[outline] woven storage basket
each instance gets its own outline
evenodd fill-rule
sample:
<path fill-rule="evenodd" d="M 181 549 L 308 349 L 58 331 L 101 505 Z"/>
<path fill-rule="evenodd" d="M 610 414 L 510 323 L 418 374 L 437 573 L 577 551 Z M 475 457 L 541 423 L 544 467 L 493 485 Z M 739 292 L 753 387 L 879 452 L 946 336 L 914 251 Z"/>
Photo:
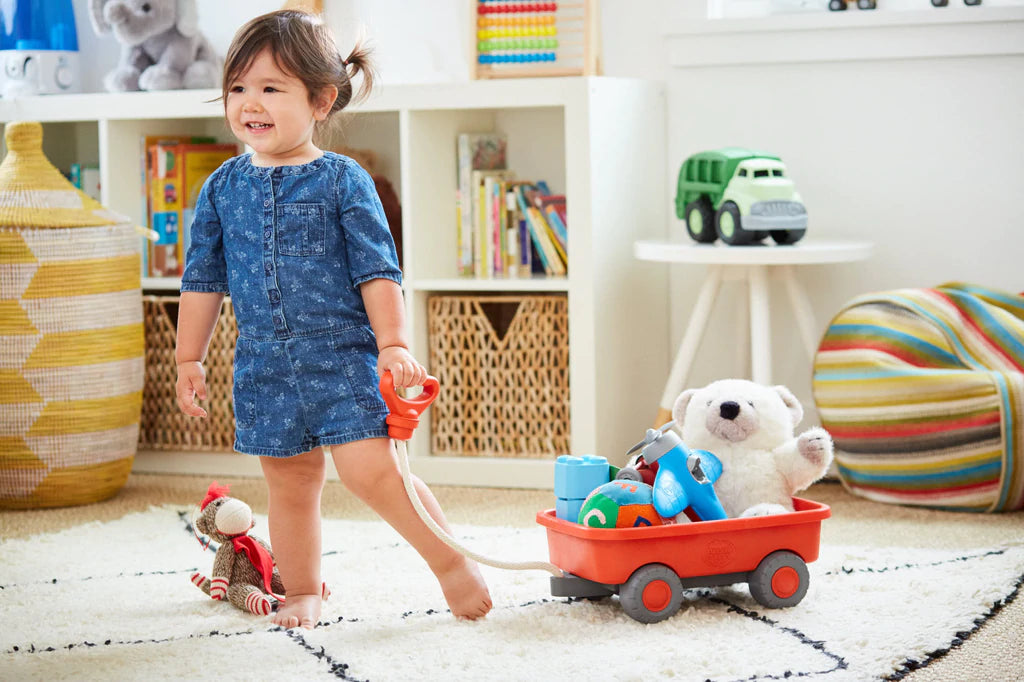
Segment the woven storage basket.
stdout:
<path fill-rule="evenodd" d="M 6 125 L 5 138 L 9 152 L 0 167 L 0 508 L 54 507 L 93 502 L 113 496 L 126 482 L 136 452 L 143 382 L 144 350 L 140 279 L 140 238 L 132 224 L 72 187 L 42 154 L 42 127 L 37 123 L 17 122 Z"/>
<path fill-rule="evenodd" d="M 432 451 L 436 454 L 518 457 L 551 457 L 568 452 L 570 434 L 568 356 L 569 352 L 567 302 L 565 295 L 503 296 L 433 296 L 428 300 L 429 366 L 443 388 L 431 409 Z"/>
<path fill-rule="evenodd" d="M 177 406 L 175 388 L 177 374 L 175 356 L 177 307 L 180 299 L 176 296 L 146 296 L 143 301 L 146 332 L 146 373 L 139 446 L 144 449 L 195 451 L 232 451 L 234 436 L 234 420 L 231 400 L 233 385 L 232 371 L 234 347 L 238 332 L 230 299 L 224 300 L 218 322 L 204 364 L 209 399 L 203 404 L 209 414 L 205 420 L 185 416 Z"/>

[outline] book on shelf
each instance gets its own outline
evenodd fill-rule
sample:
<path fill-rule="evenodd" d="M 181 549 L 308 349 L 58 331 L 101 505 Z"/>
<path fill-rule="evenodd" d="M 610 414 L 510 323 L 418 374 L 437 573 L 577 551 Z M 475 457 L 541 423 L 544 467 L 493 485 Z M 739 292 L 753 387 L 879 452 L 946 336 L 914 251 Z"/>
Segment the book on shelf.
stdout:
<path fill-rule="evenodd" d="M 154 277 L 176 277 L 182 274 L 185 254 L 190 243 L 189 229 L 196 200 L 204 182 L 223 162 L 237 154 L 238 148 L 233 144 L 199 143 L 188 142 L 173 144 L 164 142 L 151 145 L 147 152 L 147 189 L 149 226 L 157 235 L 157 240 L 149 245 L 147 274 Z"/>
<path fill-rule="evenodd" d="M 101 201 L 100 172 L 98 165 L 77 163 L 73 163 L 70 167 L 69 179 L 74 187 L 80 190 L 91 198 L 97 201 Z"/>
<path fill-rule="evenodd" d="M 506 202 L 504 198 L 506 185 L 513 180 L 513 172 L 506 170 L 479 170 L 471 172 L 471 192 L 476 198 L 474 202 L 473 231 L 473 242 L 476 246 L 472 263 L 472 274 L 478 278 L 491 278 L 504 275 L 504 251 L 507 247 L 503 238 L 501 225 L 508 220 L 504 217 Z"/>
<path fill-rule="evenodd" d="M 505 170 L 507 166 L 507 139 L 503 133 L 490 132 L 460 133 L 457 137 L 456 147 L 457 169 L 457 268 L 460 275 L 469 276 L 476 274 L 479 270 L 476 262 L 481 246 L 478 242 L 480 236 L 475 222 L 480 210 L 478 188 L 474 187 L 473 178 L 473 171 L 488 171 Z"/>
<path fill-rule="evenodd" d="M 535 186 L 525 183 L 516 185 L 516 192 L 520 210 L 525 217 L 531 238 L 536 248 L 536 253 L 539 257 L 545 273 L 550 276 L 563 276 L 567 274 L 565 254 L 560 253 L 554 242 L 550 228 L 544 215 L 534 204 L 531 198 L 538 191 Z"/>
<path fill-rule="evenodd" d="M 145 216 L 147 226 L 153 231 L 152 176 L 154 162 L 151 158 L 151 152 L 154 146 L 174 145 L 188 143 L 215 143 L 215 138 L 203 136 L 164 134 L 155 135 L 145 135 L 140 138 L 140 174 L 141 200 L 141 215 Z M 166 237 L 163 238 L 164 243 L 160 243 L 160 236 L 156 243 L 146 239 L 143 246 L 142 276 L 179 276 L 178 266 L 181 260 L 176 243 L 166 243 Z M 173 263 L 173 268 L 167 267 Z"/>
<path fill-rule="evenodd" d="M 524 193 L 528 202 L 537 209 L 543 219 L 544 223 L 540 229 L 544 229 L 564 266 L 568 268 L 568 239 L 566 223 L 562 216 L 565 215 L 565 195 L 552 195 L 545 181 L 539 181 L 532 187 L 524 189 Z"/>

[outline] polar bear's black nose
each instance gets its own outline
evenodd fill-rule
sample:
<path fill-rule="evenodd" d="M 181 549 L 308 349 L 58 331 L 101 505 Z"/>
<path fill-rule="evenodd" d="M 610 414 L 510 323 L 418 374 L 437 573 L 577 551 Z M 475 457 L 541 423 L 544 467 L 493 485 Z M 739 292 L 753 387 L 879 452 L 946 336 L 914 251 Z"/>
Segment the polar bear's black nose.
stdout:
<path fill-rule="evenodd" d="M 728 401 L 721 403 L 719 411 L 722 418 L 732 420 L 736 418 L 740 411 L 740 407 L 738 403 L 733 401 Z"/>

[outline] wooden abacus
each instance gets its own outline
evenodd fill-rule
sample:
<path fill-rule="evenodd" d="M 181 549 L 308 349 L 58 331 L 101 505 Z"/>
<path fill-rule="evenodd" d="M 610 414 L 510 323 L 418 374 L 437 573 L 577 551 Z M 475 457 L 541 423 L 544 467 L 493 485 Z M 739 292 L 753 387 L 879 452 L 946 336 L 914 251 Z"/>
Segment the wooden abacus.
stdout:
<path fill-rule="evenodd" d="M 518 0 L 473 0 L 473 74 L 475 78 L 497 78 L 595 75 L 599 73 L 599 40 L 597 6 L 595 0 L 574 0 L 570 2 L 529 2 Z"/>

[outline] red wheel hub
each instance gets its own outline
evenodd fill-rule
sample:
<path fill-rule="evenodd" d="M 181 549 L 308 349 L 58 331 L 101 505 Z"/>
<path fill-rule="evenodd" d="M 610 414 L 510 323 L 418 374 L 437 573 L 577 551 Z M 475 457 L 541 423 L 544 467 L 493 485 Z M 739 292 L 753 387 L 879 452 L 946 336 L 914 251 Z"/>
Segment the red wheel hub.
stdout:
<path fill-rule="evenodd" d="M 771 580 L 771 588 L 773 593 L 778 597 L 782 599 L 788 598 L 795 594 L 799 588 L 800 584 L 800 578 L 796 570 L 789 566 L 784 566 L 774 573 Z"/>
<path fill-rule="evenodd" d="M 672 591 L 668 583 L 662 580 L 654 580 L 645 586 L 642 593 L 642 601 L 645 608 L 651 612 L 658 612 L 665 609 L 671 603 Z"/>

